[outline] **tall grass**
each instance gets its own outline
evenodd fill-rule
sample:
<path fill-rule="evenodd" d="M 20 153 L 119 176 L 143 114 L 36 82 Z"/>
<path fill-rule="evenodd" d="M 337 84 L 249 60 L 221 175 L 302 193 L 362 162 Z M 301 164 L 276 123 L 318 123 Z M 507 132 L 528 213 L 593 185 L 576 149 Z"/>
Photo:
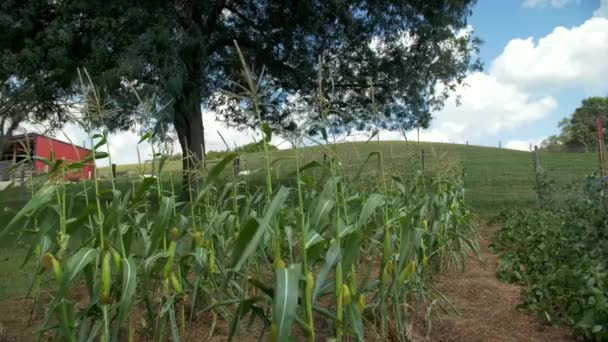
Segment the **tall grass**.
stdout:
<path fill-rule="evenodd" d="M 36 262 L 35 282 L 53 280 L 51 300 L 37 334 L 39 339 L 51 331 L 57 340 L 78 341 L 99 338 L 104 341 L 134 340 L 137 333 L 155 341 L 187 339 L 190 324 L 196 324 L 195 313 L 207 313 L 214 319 L 208 334 L 213 335 L 216 320 L 229 322 L 228 340 L 248 332 L 247 317 L 272 341 L 286 341 L 298 335 L 312 341 L 325 337 L 362 341 L 369 338 L 411 340 L 414 320 L 421 316 L 413 308 L 422 308 L 427 319 L 434 307 L 448 308 L 448 300 L 433 288 L 429 278 L 449 265 L 460 271 L 466 254 L 476 250 L 471 212 L 464 203 L 463 185 L 458 175 L 428 172 L 415 174 L 388 174 L 382 154 L 374 151 L 356 171 L 344 168 L 328 133 L 331 96 L 324 94 L 323 65 L 319 63 L 318 109 L 324 121 L 321 129 L 328 160 L 303 163 L 299 150 L 304 135 L 294 138 L 294 155 L 287 160 L 296 164 L 293 187 L 273 185 L 271 155 L 266 147 L 272 138 L 272 129 L 261 119 L 259 91 L 263 84 L 263 74 L 254 75 L 237 46 L 243 69 L 244 85 L 236 84 L 241 92 L 229 94 L 240 101 L 246 101 L 258 117 L 264 149 L 264 181 L 259 185 L 239 176 L 224 177 L 224 169 L 239 155 L 230 152 L 206 173 L 203 185 L 190 184 L 191 200 L 182 203 L 172 187 L 163 186 L 159 178 L 142 178 L 126 190 L 113 185 L 110 191 L 100 189 L 97 170 L 91 182 L 95 193 L 86 196 L 87 207 L 73 212 L 70 201 L 78 201 L 80 196 L 70 197 L 65 187 L 65 172 L 101 158 L 110 158 L 106 133 L 91 134 L 93 154 L 82 162 L 46 161 L 53 175 L 0 233 L 0 237 L 18 231 L 29 236 L 31 246 L 25 259 Z M 87 86 L 95 111 L 103 111 L 91 81 Z M 85 300 L 77 301 L 69 293 L 79 288 L 87 292 Z M 365 163 L 377 159 L 377 167 L 370 176 Z M 134 313 L 142 313 L 143 326 L 133 320 Z"/>

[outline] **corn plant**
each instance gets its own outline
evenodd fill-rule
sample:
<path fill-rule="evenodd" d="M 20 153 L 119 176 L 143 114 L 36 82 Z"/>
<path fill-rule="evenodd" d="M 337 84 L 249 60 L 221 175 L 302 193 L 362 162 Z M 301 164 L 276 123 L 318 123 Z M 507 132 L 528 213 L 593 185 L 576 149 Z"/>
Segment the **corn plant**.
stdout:
<path fill-rule="evenodd" d="M 380 151 L 371 153 L 354 171 L 344 166 L 334 137 L 329 136 L 332 94 L 324 93 L 324 66 L 319 62 L 317 108 L 321 117 L 321 147 L 329 157 L 326 161 L 303 161 L 303 139 L 316 140 L 303 134 L 293 139 L 293 155 L 282 161 L 295 164 L 292 186 L 281 186 L 272 176 L 281 160 L 273 160 L 268 148 L 273 132 L 261 118 L 259 90 L 264 86 L 264 74 L 255 74 L 236 45 L 243 68 L 243 84 L 234 83 L 238 91 L 226 93 L 257 114 L 264 155 L 263 180 L 258 182 L 224 171 L 239 154 L 230 153 L 208 170 L 201 166 L 202 185 L 191 184 L 185 203 L 161 178 L 163 160 L 156 161 L 158 175 L 121 186 L 121 179 L 101 180 L 96 165 L 92 181 L 83 183 L 83 190 L 73 195 L 65 181 L 65 173 L 104 158 L 110 158 L 107 132 L 91 133 L 93 153 L 82 161 L 70 163 L 52 159 L 43 161 L 49 165 L 51 177 L 0 233 L 0 237 L 18 230 L 31 241 L 27 259 L 37 262 L 34 284 L 47 284 L 52 296 L 37 334 L 40 340 L 53 333 L 56 340 L 83 341 L 99 338 L 104 341 L 133 340 L 139 335 L 157 341 L 187 339 L 189 325 L 196 323 L 197 314 L 210 314 L 213 322 L 209 334 L 219 319 L 229 323 L 228 340 L 248 332 L 248 327 L 255 323 L 271 341 L 287 341 L 298 335 L 311 342 L 326 337 L 340 341 L 395 337 L 403 341 L 411 339 L 416 307 L 424 307 L 427 319 L 435 306 L 448 310 L 449 301 L 432 286 L 432 276 L 447 267 L 463 270 L 465 257 L 476 250 L 472 215 L 465 203 L 462 182 L 457 176 L 439 173 L 390 174 Z M 370 187 L 362 177 L 369 161 L 377 161 L 378 188 Z M 88 75 L 90 100 L 84 110 L 104 112 Z M 147 133 L 139 143 L 156 144 L 155 138 Z M 83 210 L 73 210 L 75 201 L 87 202 Z M 78 290 L 86 292 L 85 298 L 76 298 L 70 294 Z"/>

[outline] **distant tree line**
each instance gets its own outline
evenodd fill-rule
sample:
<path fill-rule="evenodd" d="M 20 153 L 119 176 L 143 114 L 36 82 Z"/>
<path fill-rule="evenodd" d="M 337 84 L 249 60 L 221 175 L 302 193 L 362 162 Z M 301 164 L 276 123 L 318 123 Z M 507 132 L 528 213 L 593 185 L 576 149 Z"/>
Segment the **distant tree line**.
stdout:
<path fill-rule="evenodd" d="M 549 137 L 542 142 L 541 148 L 552 151 L 569 151 L 592 152 L 596 150 L 597 146 L 597 117 L 602 116 L 604 124 L 604 142 L 606 143 L 608 132 L 605 127 L 608 125 L 608 96 L 604 97 L 590 97 L 583 100 L 581 106 L 576 109 L 570 116 L 565 118 L 559 123 L 560 133 Z"/>

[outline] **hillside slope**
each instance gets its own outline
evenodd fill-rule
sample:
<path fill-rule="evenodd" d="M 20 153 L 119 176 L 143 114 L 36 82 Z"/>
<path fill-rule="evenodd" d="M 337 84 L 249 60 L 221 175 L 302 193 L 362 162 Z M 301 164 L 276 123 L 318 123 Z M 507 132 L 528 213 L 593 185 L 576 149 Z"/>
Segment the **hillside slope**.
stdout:
<path fill-rule="evenodd" d="M 431 169 L 439 164 L 449 164 L 453 168 L 457 168 L 465 173 L 465 184 L 471 205 L 482 214 L 499 212 L 503 207 L 524 206 L 534 202 L 536 198 L 535 189 L 535 177 L 531 153 L 507 149 L 457 144 L 394 141 L 348 142 L 338 144 L 336 148 L 340 162 L 353 168 L 358 168 L 372 152 L 382 151 L 387 169 L 392 173 L 402 174 L 421 170 L 423 154 L 426 169 Z M 561 185 L 567 184 L 597 170 L 597 156 L 593 153 L 562 153 L 548 152 L 540 154 L 540 164 L 548 178 Z M 295 156 L 292 149 L 272 151 L 272 159 L 276 161 L 273 165 L 276 177 L 287 176 L 295 170 L 294 164 L 289 158 Z M 263 168 L 263 153 L 251 153 L 241 156 L 241 170 L 259 170 Z M 327 152 L 327 148 L 322 146 L 310 146 L 302 149 L 300 153 L 304 163 L 313 160 L 323 160 L 323 154 Z M 144 165 L 118 165 L 117 170 L 119 175 L 151 173 L 150 162 Z M 164 172 L 174 174 L 174 179 L 178 179 L 181 168 L 181 160 L 168 161 L 164 168 Z M 209 161 L 211 165 L 216 161 Z M 108 172 L 107 167 L 103 172 Z"/>

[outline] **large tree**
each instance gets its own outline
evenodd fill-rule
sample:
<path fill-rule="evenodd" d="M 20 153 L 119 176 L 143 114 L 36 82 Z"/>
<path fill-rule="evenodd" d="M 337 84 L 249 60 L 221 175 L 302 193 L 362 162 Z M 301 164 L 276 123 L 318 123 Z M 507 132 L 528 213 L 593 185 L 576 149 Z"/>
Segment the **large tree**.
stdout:
<path fill-rule="evenodd" d="M 542 143 L 546 148 L 574 149 L 582 150 L 586 152 L 592 151 L 597 148 L 597 116 L 602 117 L 605 128 L 608 123 L 608 97 L 590 97 L 583 100 L 580 107 L 576 108 L 570 117 L 564 118 L 559 124 L 561 131 L 559 135 L 550 137 L 551 138 Z M 606 144 L 608 137 L 605 133 L 604 138 Z"/>
<path fill-rule="evenodd" d="M 78 93 L 76 68 L 87 67 L 104 102 L 121 108 L 105 121 L 111 128 L 124 129 L 135 126 L 141 117 L 142 108 L 130 91 L 127 81 L 131 82 L 143 98 L 154 94 L 155 104 L 163 110 L 155 112 L 156 123 L 173 123 L 184 155 L 184 173 L 204 157 L 204 130 L 201 105 L 218 109 L 228 123 L 239 127 L 256 125 L 257 121 L 237 103 L 223 100 L 217 91 L 232 87 L 230 80 L 239 80 L 240 64 L 233 45 L 235 39 L 252 65 L 258 70 L 265 67 L 262 116 L 276 128 L 292 130 L 300 120 L 288 104 L 293 98 L 309 106 L 314 100 L 318 59 L 324 60 L 333 91 L 334 127 L 364 129 L 372 121 L 388 128 L 409 128 L 413 125 L 427 126 L 433 109 L 441 107 L 448 93 L 461 83 L 469 70 L 479 67 L 471 58 L 479 42 L 465 29 L 474 0 L 394 0 L 390 1 L 360 0 L 341 1 L 323 0 L 198 0 L 4 0 L 0 5 L 0 81 L 19 79 L 23 84 L 46 90 L 40 99 L 52 104 L 75 99 Z M 368 111 L 370 82 L 375 85 L 377 106 L 383 111 L 380 119 Z M 27 109 L 42 117 L 63 111 L 56 106 L 36 105 Z"/>

